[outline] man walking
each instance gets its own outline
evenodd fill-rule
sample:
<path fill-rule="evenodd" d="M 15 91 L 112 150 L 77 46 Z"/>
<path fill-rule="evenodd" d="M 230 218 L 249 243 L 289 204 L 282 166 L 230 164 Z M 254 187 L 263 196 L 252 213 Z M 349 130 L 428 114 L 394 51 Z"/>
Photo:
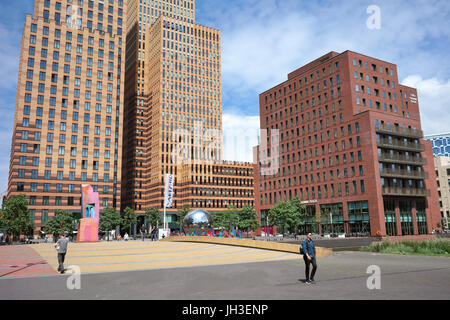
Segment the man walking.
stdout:
<path fill-rule="evenodd" d="M 152 241 L 157 241 L 156 232 L 156 227 L 154 226 L 152 226 L 152 228 L 150 232 L 151 234 Z"/>
<path fill-rule="evenodd" d="M 141 236 L 141 240 L 144 241 L 145 235 L 145 226 L 143 223 L 142 226 L 140 230 Z"/>
<path fill-rule="evenodd" d="M 305 283 L 308 284 L 315 282 L 314 277 L 317 269 L 316 256 L 316 251 L 314 242 L 312 239 L 312 234 L 308 232 L 307 238 L 303 243 L 302 247 L 304 252 L 303 257 L 305 264 L 305 271 L 306 279 Z M 314 265 L 312 270 L 311 275 L 309 274 L 310 268 L 310 264 Z"/>
<path fill-rule="evenodd" d="M 58 271 L 62 274 L 63 274 L 65 270 L 64 269 L 64 262 L 68 244 L 69 243 L 69 239 L 67 237 L 69 232 L 65 231 L 64 234 L 61 234 L 59 239 L 55 245 L 56 249 L 58 253 L 58 264 L 59 262 Z"/>

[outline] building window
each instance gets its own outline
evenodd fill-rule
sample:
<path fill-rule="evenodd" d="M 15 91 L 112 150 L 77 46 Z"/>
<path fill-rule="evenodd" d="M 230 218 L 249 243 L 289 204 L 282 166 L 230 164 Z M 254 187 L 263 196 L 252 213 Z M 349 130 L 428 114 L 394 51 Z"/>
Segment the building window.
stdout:
<path fill-rule="evenodd" d="M 395 209 L 395 200 L 391 199 L 385 199 L 384 202 L 385 228 L 386 226 L 386 235 L 391 236 L 397 236 L 397 227 Z"/>
<path fill-rule="evenodd" d="M 427 222 L 426 211 L 426 204 L 425 200 L 418 200 L 415 202 L 416 206 L 416 213 L 418 230 L 418 234 L 428 234 Z"/>
<path fill-rule="evenodd" d="M 41 224 L 46 224 L 48 220 L 48 210 L 44 209 L 45 210 L 42 210 L 41 220 Z"/>
<path fill-rule="evenodd" d="M 412 202 L 407 200 L 399 200 L 400 216 L 402 235 L 413 235 L 414 233 L 413 223 L 412 216 Z"/>
<path fill-rule="evenodd" d="M 366 236 L 370 235 L 370 221 L 368 205 L 368 201 L 361 201 L 359 202 L 349 202 L 348 205 L 349 224 L 349 228 L 350 236 Z"/>
<path fill-rule="evenodd" d="M 341 202 L 336 204 L 329 204 L 320 206 L 321 217 L 322 231 L 324 233 L 344 233 L 344 225 L 343 210 L 343 206 Z"/>

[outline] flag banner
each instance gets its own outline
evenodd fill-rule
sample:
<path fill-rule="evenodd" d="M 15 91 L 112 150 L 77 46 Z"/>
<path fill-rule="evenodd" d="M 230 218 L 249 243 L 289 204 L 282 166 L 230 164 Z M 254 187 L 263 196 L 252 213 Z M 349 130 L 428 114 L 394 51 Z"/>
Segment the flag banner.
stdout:
<path fill-rule="evenodd" d="M 173 193 L 174 175 L 172 174 L 166 174 L 165 177 L 165 207 L 169 207 L 168 208 L 172 207 L 173 197 Z"/>

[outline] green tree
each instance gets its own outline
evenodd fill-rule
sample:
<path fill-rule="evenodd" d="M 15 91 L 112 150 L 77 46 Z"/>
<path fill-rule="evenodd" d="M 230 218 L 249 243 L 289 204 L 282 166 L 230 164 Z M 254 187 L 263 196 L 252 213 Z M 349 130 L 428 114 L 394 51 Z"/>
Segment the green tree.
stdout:
<path fill-rule="evenodd" d="M 184 205 L 177 213 L 177 222 L 176 222 L 179 227 L 180 233 L 182 228 L 183 222 L 185 217 L 191 210 L 189 206 L 190 205 Z"/>
<path fill-rule="evenodd" d="M 46 224 L 43 229 L 47 234 L 53 234 L 55 238 L 62 234 L 66 231 L 71 235 L 75 229 L 75 225 L 72 214 L 68 211 L 64 210 L 56 210 L 54 217 L 49 220 Z"/>
<path fill-rule="evenodd" d="M 281 201 L 277 203 L 277 205 L 270 209 L 268 215 L 269 224 L 272 226 L 277 226 L 281 228 L 283 234 L 287 231 L 293 232 L 295 228 L 299 226 L 302 222 L 302 215 L 301 211 L 298 206 L 298 200 L 292 201 Z"/>
<path fill-rule="evenodd" d="M 306 205 L 302 204 L 300 199 L 297 197 L 296 197 L 289 201 L 297 208 L 298 220 L 299 218 L 297 227 L 304 225 L 305 225 L 307 217 L 307 209 Z"/>
<path fill-rule="evenodd" d="M 163 219 L 161 215 L 161 214 L 157 208 L 151 207 L 153 208 L 147 208 L 146 211 L 146 222 L 150 223 L 152 227 L 158 227 L 158 226 L 163 224 Z"/>
<path fill-rule="evenodd" d="M 234 228 L 238 227 L 239 221 L 239 212 L 237 208 L 233 205 L 231 205 L 227 207 L 229 208 L 224 212 L 224 222 L 225 228 L 229 231 L 230 231 Z"/>
<path fill-rule="evenodd" d="M 248 233 L 251 230 L 255 231 L 260 225 L 258 221 L 258 216 L 254 208 L 255 207 L 248 206 L 244 206 L 243 208 L 238 211 L 238 225 L 239 229 L 243 230 L 247 230 Z"/>
<path fill-rule="evenodd" d="M 239 219 L 240 211 L 234 206 L 232 205 L 228 206 L 228 207 L 226 211 L 218 212 L 213 212 L 211 213 L 213 220 L 213 224 L 214 228 L 223 229 L 230 231 L 234 228 L 240 228 L 240 217 Z"/>
<path fill-rule="evenodd" d="M 127 231 L 130 235 L 131 233 L 131 224 L 136 224 L 137 222 L 137 215 L 133 209 L 129 207 L 125 208 L 124 212 L 121 216 L 121 229 Z"/>
<path fill-rule="evenodd" d="M 108 232 L 115 230 L 117 226 L 121 224 L 121 220 L 120 213 L 112 208 L 108 207 L 103 209 L 100 213 L 99 222 L 99 231 Z"/>
<path fill-rule="evenodd" d="M 15 239 L 19 238 L 21 234 L 31 234 L 34 227 L 34 222 L 32 221 L 32 217 L 29 213 L 28 208 L 28 204 L 25 195 L 16 195 L 18 196 L 13 196 L 4 200 L 2 204 L 2 208 L 0 212 L 0 223 L 9 235 L 13 235 Z"/>
<path fill-rule="evenodd" d="M 211 215 L 213 220 L 213 224 L 214 228 L 222 229 L 226 229 L 225 214 L 224 212 L 211 212 Z"/>

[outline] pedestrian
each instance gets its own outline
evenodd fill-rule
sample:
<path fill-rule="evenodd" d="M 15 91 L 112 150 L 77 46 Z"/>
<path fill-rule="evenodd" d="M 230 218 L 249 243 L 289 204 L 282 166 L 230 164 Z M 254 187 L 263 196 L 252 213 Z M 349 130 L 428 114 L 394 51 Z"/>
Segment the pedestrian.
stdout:
<path fill-rule="evenodd" d="M 69 241 L 68 237 L 67 239 L 68 233 L 66 230 L 64 233 L 60 235 L 60 238 L 55 245 L 58 255 L 58 264 L 59 262 L 58 271 L 62 274 L 63 274 L 65 270 L 64 269 L 64 262 L 67 251 L 67 248 Z"/>
<path fill-rule="evenodd" d="M 141 234 L 141 238 L 143 242 L 144 241 L 145 233 L 145 226 L 143 223 L 142 226 L 140 230 Z"/>
<path fill-rule="evenodd" d="M 157 241 L 156 231 L 156 227 L 154 226 L 153 225 L 151 232 L 152 241 Z"/>
<path fill-rule="evenodd" d="M 303 251 L 304 252 L 303 257 L 305 264 L 305 271 L 306 279 L 305 283 L 309 284 L 315 282 L 314 277 L 317 269 L 316 256 L 316 251 L 314 242 L 312 239 L 312 234 L 308 233 L 307 237 L 308 238 L 304 240 L 302 247 Z M 310 264 L 312 264 L 313 268 L 311 274 L 309 273 L 310 269 Z"/>

